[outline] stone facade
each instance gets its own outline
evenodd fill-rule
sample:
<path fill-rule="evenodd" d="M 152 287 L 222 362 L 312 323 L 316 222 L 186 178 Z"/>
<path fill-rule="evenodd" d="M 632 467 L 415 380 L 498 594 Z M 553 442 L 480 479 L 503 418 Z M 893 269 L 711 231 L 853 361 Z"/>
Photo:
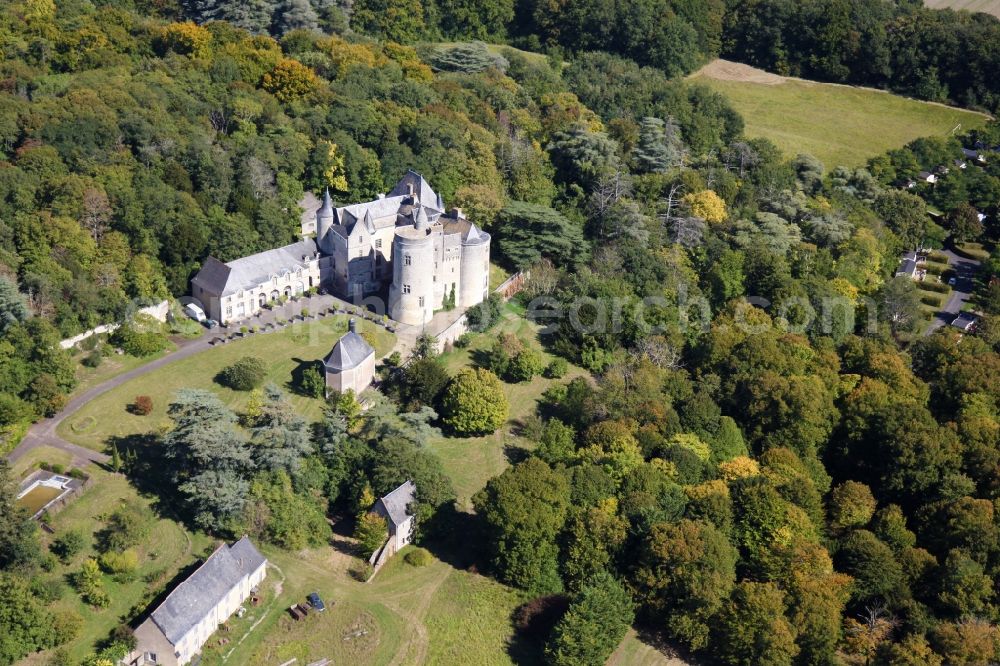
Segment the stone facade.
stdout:
<path fill-rule="evenodd" d="M 325 381 L 328 395 L 332 392 L 344 392 L 351 389 L 358 396 L 373 382 L 375 370 L 375 349 L 357 333 L 356 320 L 350 319 L 348 332 L 340 338 L 324 361 Z"/>
<path fill-rule="evenodd" d="M 490 236 L 467 220 L 460 209 L 446 210 L 442 199 L 420 175 L 410 170 L 389 193 L 372 201 L 334 208 L 328 192 L 315 214 L 315 238 L 224 264 L 210 257 L 192 282 L 192 295 L 201 301 L 209 317 L 225 324 L 254 316 L 267 301 L 321 285 L 339 297 L 356 303 L 370 296 L 388 297 L 387 315 L 398 322 L 417 325 L 425 323 L 446 303 L 462 310 L 483 301 L 489 293 Z M 302 222 L 303 232 L 311 231 L 313 226 Z"/>

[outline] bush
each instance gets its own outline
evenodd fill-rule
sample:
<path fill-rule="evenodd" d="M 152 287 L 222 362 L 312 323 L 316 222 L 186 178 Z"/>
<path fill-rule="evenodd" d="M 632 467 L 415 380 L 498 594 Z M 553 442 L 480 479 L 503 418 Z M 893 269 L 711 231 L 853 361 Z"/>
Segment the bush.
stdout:
<path fill-rule="evenodd" d="M 471 343 L 474 337 L 472 333 L 466 332 L 459 336 L 454 342 L 454 347 L 461 349 L 467 348 Z"/>
<path fill-rule="evenodd" d="M 154 518 L 151 511 L 145 506 L 140 504 L 128 504 L 120 507 L 108 518 L 107 526 L 98 533 L 98 547 L 101 552 L 122 551 L 138 546 L 147 538 L 153 528 Z"/>
<path fill-rule="evenodd" d="M 413 549 L 405 555 L 404 559 L 406 563 L 416 567 L 423 567 L 429 565 L 433 559 L 430 553 L 426 549 L 417 547 Z"/>
<path fill-rule="evenodd" d="M 167 345 L 168 340 L 164 334 L 154 331 L 140 331 L 128 324 L 120 327 L 111 337 L 112 343 L 122 348 L 127 354 L 137 357 L 145 357 L 162 351 Z"/>
<path fill-rule="evenodd" d="M 952 290 L 947 283 L 941 282 L 925 281 L 920 283 L 919 289 L 926 291 L 930 291 L 944 294 L 948 293 Z"/>
<path fill-rule="evenodd" d="M 487 300 L 469 308 L 466 312 L 466 317 L 469 329 L 476 332 L 483 332 L 489 329 L 499 321 L 504 303 L 502 298 L 497 294 L 491 293 Z"/>
<path fill-rule="evenodd" d="M 88 353 L 81 361 L 82 365 L 89 368 L 96 368 L 100 366 L 103 360 L 103 356 L 100 351 L 95 350 Z"/>
<path fill-rule="evenodd" d="M 103 571 L 116 577 L 116 580 L 123 580 L 133 576 L 138 567 L 138 556 L 135 550 L 128 549 L 121 552 L 109 551 L 101 555 L 98 560 L 100 567 Z"/>
<path fill-rule="evenodd" d="M 71 477 L 75 479 L 86 479 L 87 475 L 80 469 L 75 467 L 70 469 L 67 474 Z"/>
<path fill-rule="evenodd" d="M 69 530 L 56 538 L 50 546 L 51 552 L 59 557 L 64 563 L 69 561 L 86 547 L 87 543 L 87 537 L 81 530 Z"/>
<path fill-rule="evenodd" d="M 142 416 L 149 415 L 153 410 L 153 401 L 151 397 L 146 395 L 141 395 L 136 397 L 131 406 L 132 413 Z"/>
<path fill-rule="evenodd" d="M 954 252 L 962 257 L 983 262 L 989 260 L 990 256 L 989 252 L 983 249 L 981 245 L 977 243 L 963 243 L 954 245 Z"/>
<path fill-rule="evenodd" d="M 442 404 L 444 422 L 460 436 L 488 434 L 494 432 L 503 425 L 507 418 L 509 410 L 509 405 L 500 382 L 494 374 L 484 369 L 466 369 L 453 378 L 445 392 Z"/>
<path fill-rule="evenodd" d="M 322 398 L 325 396 L 326 388 L 324 373 L 316 363 L 309 366 L 302 373 L 299 386 L 300 392 L 304 395 L 316 398 Z"/>
<path fill-rule="evenodd" d="M 537 374 L 541 373 L 544 367 L 542 358 L 540 354 L 534 350 L 529 348 L 524 348 L 517 353 L 510 361 L 507 367 L 507 379 L 513 382 L 518 382 L 529 381 Z"/>
<path fill-rule="evenodd" d="M 544 376 L 551 379 L 560 379 L 564 377 L 568 370 L 568 363 L 565 359 L 556 357 L 546 367 L 544 371 Z"/>
<path fill-rule="evenodd" d="M 263 360 L 255 357 L 244 357 L 222 370 L 217 377 L 218 382 L 234 390 L 249 391 L 262 385 L 266 378 L 266 366 Z"/>

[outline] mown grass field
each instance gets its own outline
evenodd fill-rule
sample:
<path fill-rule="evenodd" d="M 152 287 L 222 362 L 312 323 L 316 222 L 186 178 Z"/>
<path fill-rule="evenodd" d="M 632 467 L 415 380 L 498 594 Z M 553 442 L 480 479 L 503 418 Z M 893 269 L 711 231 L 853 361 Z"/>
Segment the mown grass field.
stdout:
<path fill-rule="evenodd" d="M 972 12 L 980 12 L 994 15 L 1000 18 L 1000 0 L 924 0 L 925 6 L 934 9 L 945 9 L 964 10 Z"/>
<path fill-rule="evenodd" d="M 268 364 L 268 380 L 285 390 L 295 411 L 308 419 L 318 419 L 322 414 L 323 401 L 293 393 L 293 373 L 326 355 L 347 327 L 347 316 L 297 323 L 281 330 L 265 334 L 259 333 L 174 362 L 136 378 L 94 399 L 60 425 L 59 434 L 69 441 L 96 450 L 104 450 L 109 437 L 121 437 L 149 432 L 167 423 L 166 410 L 172 396 L 181 388 L 198 388 L 212 390 L 234 409 L 241 409 L 246 403 L 249 393 L 233 391 L 218 384 L 214 379 L 218 372 L 243 356 L 257 356 Z M 365 321 L 359 321 L 359 331 L 372 331 L 376 337 L 376 357 L 381 356 L 392 348 L 395 337 L 380 327 Z M 147 416 L 134 415 L 127 410 L 128 406 L 139 394 L 153 397 L 154 411 Z"/>
<path fill-rule="evenodd" d="M 206 666 L 275 666 L 293 659 L 302 664 L 328 657 L 334 663 L 365 664 L 469 664 L 501 665 L 541 663 L 540 647 L 515 640 L 511 614 L 526 598 L 525 594 L 465 568 L 468 563 L 467 545 L 459 535 L 450 544 L 429 544 L 433 559 L 426 567 L 411 566 L 400 553 L 369 583 L 358 582 L 350 571 L 357 562 L 352 543 L 337 527 L 327 546 L 290 553 L 262 546 L 271 564 L 262 591 L 263 603 L 240 618 L 233 617 L 205 646 L 202 663 Z M 345 323 L 324 321 L 307 324 L 303 331 L 274 333 L 219 347 L 156 370 L 98 398 L 72 419 L 94 418 L 92 429 L 80 433 L 67 424 L 67 437 L 97 449 L 109 435 L 148 432 L 166 421 L 165 404 L 176 389 L 188 385 L 210 388 L 238 408 L 247 397 L 217 386 L 212 379 L 218 370 L 242 355 L 258 355 L 269 362 L 272 381 L 285 384 L 298 359 L 315 359 L 325 354 Z M 55 608 L 73 608 L 85 618 L 84 631 L 67 648 L 78 659 L 123 619 L 133 619 L 147 588 L 156 589 L 207 553 L 213 542 L 209 537 L 169 518 L 160 517 L 149 543 L 142 548 L 143 560 L 136 582 L 120 584 L 106 578 L 112 605 L 98 612 L 85 607 L 69 586 Z M 459 494 L 459 510 L 469 510 L 471 496 L 509 464 L 508 453 L 530 445 L 516 434 L 520 421 L 534 412 L 543 391 L 554 383 L 586 374 L 573 366 L 562 380 L 541 379 L 503 386 L 512 407 L 508 424 L 493 436 L 477 438 L 436 438 L 427 444 L 438 453 Z M 154 504 L 154 499 L 141 496 L 125 478 L 90 468 L 97 483 L 52 521 L 57 533 L 71 527 L 93 534 L 104 526 L 103 519 L 119 502 Z M 516 306 L 507 305 L 501 325 L 487 333 L 473 336 L 470 346 L 451 351 L 442 358 L 450 373 L 475 363 L 478 352 L 487 349 L 501 332 L 511 332 L 541 351 L 537 327 L 524 320 Z M 630 632 L 612 662 L 618 664 L 675 664 Z M 294 622 L 286 609 L 315 590 L 326 600 L 328 610 Z M 44 461 L 66 463 L 58 450 L 40 448 L 18 462 L 18 474 Z M 149 417 L 134 417 L 124 409 L 136 394 L 153 395 L 157 411 Z M 51 572 L 54 579 L 63 580 L 92 552 L 92 548 Z M 296 396 L 293 400 L 297 412 L 318 417 L 320 402 Z M 25 660 L 25 666 L 43 666 L 50 655 L 40 654 Z M 393 337 L 383 332 L 378 353 L 391 348 Z"/>
<path fill-rule="evenodd" d="M 963 131 L 982 126 L 988 119 L 981 114 L 910 99 L 876 90 L 782 78 L 730 63 L 725 65 L 730 71 L 720 72 L 719 60 L 693 75 L 693 79 L 710 87 L 727 97 L 744 118 L 747 136 L 768 138 L 790 157 L 800 153 L 808 153 L 820 159 L 828 171 L 839 165 L 855 167 L 862 165 L 870 158 L 922 136 L 944 136 L 960 124 Z"/>

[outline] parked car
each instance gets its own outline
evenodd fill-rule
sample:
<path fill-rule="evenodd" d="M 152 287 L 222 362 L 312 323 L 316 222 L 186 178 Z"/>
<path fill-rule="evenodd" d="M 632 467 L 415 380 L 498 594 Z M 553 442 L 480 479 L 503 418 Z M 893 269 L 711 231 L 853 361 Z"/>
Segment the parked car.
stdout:
<path fill-rule="evenodd" d="M 184 306 L 184 313 L 193 320 L 200 322 L 205 322 L 207 318 L 203 309 L 194 303 L 191 303 Z"/>
<path fill-rule="evenodd" d="M 321 598 L 319 597 L 318 592 L 313 592 L 308 595 L 307 599 L 310 604 L 316 611 L 321 612 L 325 610 L 325 605 Z"/>
<path fill-rule="evenodd" d="M 206 319 L 202 324 L 209 330 L 217 328 L 219 326 L 219 322 L 213 319 Z"/>
<path fill-rule="evenodd" d="M 954 277 L 949 278 L 948 283 L 948 285 L 954 287 L 957 283 L 957 278 L 953 276 Z"/>

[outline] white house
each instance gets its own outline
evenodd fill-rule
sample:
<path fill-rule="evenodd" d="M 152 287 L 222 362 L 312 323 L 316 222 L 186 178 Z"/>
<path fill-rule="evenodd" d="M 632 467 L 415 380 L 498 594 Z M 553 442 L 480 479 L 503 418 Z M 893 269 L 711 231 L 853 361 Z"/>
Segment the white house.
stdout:
<path fill-rule="evenodd" d="M 390 557 L 412 541 L 415 524 L 415 518 L 412 512 L 411 506 L 415 500 L 416 487 L 412 481 L 408 480 L 388 494 L 376 501 L 370 511 L 378 514 L 385 518 L 387 522 L 389 536 L 385 545 L 371 557 L 371 562 L 377 569 Z"/>
<path fill-rule="evenodd" d="M 201 302 L 209 317 L 223 324 L 246 319 L 258 313 L 267 303 L 276 301 L 280 298 L 303 294 L 307 290 L 320 287 L 319 256 L 315 242 L 311 238 L 299 242 L 225 263 L 210 256 L 192 281 L 192 295 Z"/>
<path fill-rule="evenodd" d="M 136 647 L 123 662 L 129 666 L 183 666 L 189 663 L 219 626 L 227 620 L 265 579 L 267 560 L 245 536 L 231 545 L 223 544 L 189 577 L 172 591 L 167 597 L 135 631 Z"/>

